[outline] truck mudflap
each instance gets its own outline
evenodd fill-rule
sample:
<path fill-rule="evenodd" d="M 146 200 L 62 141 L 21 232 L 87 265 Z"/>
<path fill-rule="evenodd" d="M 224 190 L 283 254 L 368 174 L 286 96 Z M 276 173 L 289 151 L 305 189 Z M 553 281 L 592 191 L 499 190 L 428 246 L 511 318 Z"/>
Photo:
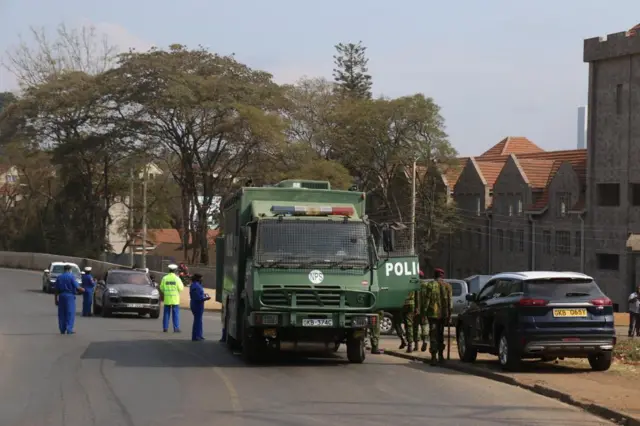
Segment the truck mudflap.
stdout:
<path fill-rule="evenodd" d="M 253 327 L 268 328 L 295 328 L 306 329 L 312 332 L 313 330 L 342 329 L 347 329 L 362 330 L 376 326 L 379 320 L 379 316 L 375 313 L 339 312 L 330 312 L 316 310 L 312 311 L 297 311 L 260 311 L 251 313 L 249 317 L 249 325 Z"/>
<path fill-rule="evenodd" d="M 370 291 L 364 290 L 357 290 L 337 291 L 334 289 L 301 289 L 293 287 L 294 288 L 282 288 L 274 290 L 263 290 L 262 294 L 259 300 L 261 308 L 280 311 L 293 312 L 311 311 L 326 313 L 331 313 L 337 311 L 344 313 L 361 313 L 371 312 L 375 307 L 377 299 L 376 294 Z M 359 306 L 350 306 L 349 299 L 353 299 Z"/>

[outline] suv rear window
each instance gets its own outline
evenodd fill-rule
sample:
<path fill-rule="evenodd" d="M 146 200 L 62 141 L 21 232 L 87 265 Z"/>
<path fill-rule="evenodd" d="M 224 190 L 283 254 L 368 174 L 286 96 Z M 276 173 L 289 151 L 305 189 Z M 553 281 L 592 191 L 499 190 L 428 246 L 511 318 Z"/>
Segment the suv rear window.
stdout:
<path fill-rule="evenodd" d="M 597 284 L 593 280 L 585 279 L 549 278 L 551 279 L 526 280 L 526 295 L 532 297 L 538 297 L 548 299 L 555 299 L 571 297 L 598 297 L 603 295 Z"/>

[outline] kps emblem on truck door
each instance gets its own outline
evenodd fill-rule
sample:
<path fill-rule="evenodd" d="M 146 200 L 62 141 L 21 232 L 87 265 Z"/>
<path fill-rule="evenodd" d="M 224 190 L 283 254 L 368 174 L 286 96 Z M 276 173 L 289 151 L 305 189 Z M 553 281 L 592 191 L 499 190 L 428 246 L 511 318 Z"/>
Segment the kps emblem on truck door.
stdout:
<path fill-rule="evenodd" d="M 316 284 L 320 284 L 324 280 L 324 276 L 322 272 L 319 270 L 312 270 L 309 274 L 308 276 L 311 283 Z"/>

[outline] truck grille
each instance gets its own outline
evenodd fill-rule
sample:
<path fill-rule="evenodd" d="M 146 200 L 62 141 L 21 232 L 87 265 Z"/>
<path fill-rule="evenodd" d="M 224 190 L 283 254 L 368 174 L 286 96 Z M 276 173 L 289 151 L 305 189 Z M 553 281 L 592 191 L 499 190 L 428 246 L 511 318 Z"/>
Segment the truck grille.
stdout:
<path fill-rule="evenodd" d="M 341 296 L 343 293 L 339 286 L 324 286 L 320 287 L 306 286 L 290 286 L 284 287 L 277 285 L 265 285 L 261 296 L 261 300 L 264 305 L 279 307 L 294 307 L 294 299 L 296 307 L 339 307 Z M 349 306 L 345 300 L 345 307 Z"/>

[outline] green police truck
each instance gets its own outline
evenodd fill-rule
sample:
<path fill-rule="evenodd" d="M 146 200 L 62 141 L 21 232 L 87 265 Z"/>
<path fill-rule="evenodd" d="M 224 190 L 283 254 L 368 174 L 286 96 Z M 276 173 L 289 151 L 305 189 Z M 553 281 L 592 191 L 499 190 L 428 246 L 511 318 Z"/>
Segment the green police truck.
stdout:
<path fill-rule="evenodd" d="M 377 311 L 400 309 L 408 292 L 418 286 L 418 258 L 401 252 L 394 256 L 394 231 L 387 226 L 383 231 L 370 223 L 365 214 L 366 196 L 363 192 L 332 190 L 328 182 L 288 180 L 271 187 L 244 187 L 222 204 L 223 219 L 222 234 L 216 241 L 216 299 L 223 304 L 223 319 L 227 334 L 227 344 L 234 350 L 239 350 L 248 362 L 256 362 L 268 353 L 283 350 L 337 350 L 340 344 L 345 343 L 349 362 L 362 363 L 365 358 L 364 338 L 366 329 L 376 326 L 379 319 Z"/>

